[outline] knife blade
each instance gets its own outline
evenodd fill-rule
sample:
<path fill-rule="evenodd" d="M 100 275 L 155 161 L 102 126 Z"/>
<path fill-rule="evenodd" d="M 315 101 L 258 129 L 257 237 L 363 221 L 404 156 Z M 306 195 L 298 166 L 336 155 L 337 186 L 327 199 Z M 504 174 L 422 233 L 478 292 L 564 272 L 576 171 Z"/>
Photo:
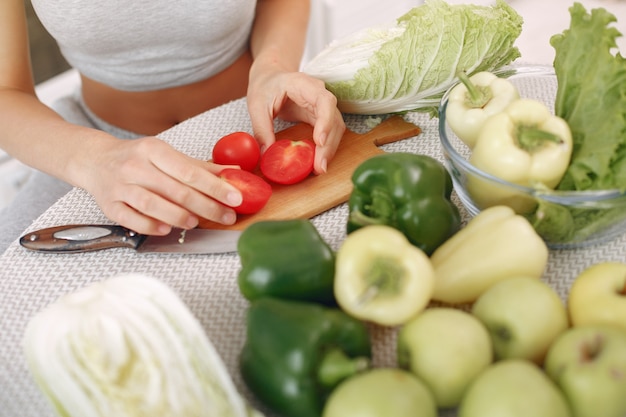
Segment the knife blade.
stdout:
<path fill-rule="evenodd" d="M 231 230 L 215 230 L 207 229 L 175 230 L 165 236 L 151 236 L 140 234 L 119 225 L 93 224 L 74 224 L 46 228 L 24 234 L 19 240 L 20 245 L 29 250 L 52 253 L 77 253 L 115 248 L 129 248 L 141 253 L 171 253 L 210 254 L 236 252 L 237 244 L 241 231 Z"/>

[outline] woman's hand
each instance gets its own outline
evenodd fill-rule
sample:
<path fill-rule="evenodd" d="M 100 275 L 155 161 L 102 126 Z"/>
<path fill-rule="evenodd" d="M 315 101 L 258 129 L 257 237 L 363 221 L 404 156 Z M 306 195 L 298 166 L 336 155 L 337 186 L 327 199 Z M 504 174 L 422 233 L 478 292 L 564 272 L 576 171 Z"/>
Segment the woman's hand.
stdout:
<path fill-rule="evenodd" d="M 337 102 L 335 96 L 326 89 L 323 82 L 300 72 L 276 72 L 264 73 L 256 76 L 253 68 L 248 89 L 247 101 L 254 134 L 263 149 L 275 142 L 273 119 L 277 117 L 287 121 L 306 122 L 314 127 L 313 139 L 316 144 L 316 150 L 314 166 L 315 173 L 320 174 L 326 172 L 328 162 L 333 158 L 345 130 L 345 125 L 341 114 L 337 108 Z"/>
<path fill-rule="evenodd" d="M 255 19 L 250 42 L 250 49 L 254 60 L 250 71 L 247 95 L 248 108 L 254 133 L 262 148 L 266 148 L 275 141 L 273 120 L 277 117 L 288 121 L 305 122 L 314 127 L 313 138 L 316 145 L 314 172 L 318 174 L 326 172 L 328 163 L 334 156 L 345 129 L 345 125 L 341 114 L 337 108 L 336 98 L 325 87 L 323 82 L 298 71 L 304 49 L 310 12 L 310 0 L 258 0 Z"/>
<path fill-rule="evenodd" d="M 168 234 L 173 227 L 189 229 L 196 227 L 200 217 L 224 224 L 233 224 L 236 220 L 236 214 L 232 208 L 241 204 L 242 198 L 240 191 L 215 175 L 224 167 L 192 158 L 177 151 L 168 144 L 155 137 L 147 137 L 134 140 L 116 140 L 100 141 L 104 149 L 98 148 L 97 157 L 88 159 L 91 166 L 82 165 L 78 168 L 85 172 L 80 185 L 93 195 L 106 216 L 113 221 L 142 234 L 159 235 Z"/>

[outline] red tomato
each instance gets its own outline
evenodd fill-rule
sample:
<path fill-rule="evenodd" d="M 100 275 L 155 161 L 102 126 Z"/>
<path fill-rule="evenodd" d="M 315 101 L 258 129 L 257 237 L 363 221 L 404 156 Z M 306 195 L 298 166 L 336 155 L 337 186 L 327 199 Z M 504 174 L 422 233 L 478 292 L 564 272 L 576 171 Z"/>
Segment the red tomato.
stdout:
<path fill-rule="evenodd" d="M 241 205 L 233 208 L 238 214 L 253 214 L 259 211 L 265 206 L 272 194 L 272 189 L 270 185 L 259 176 L 247 171 L 241 169 L 231 168 L 226 168 L 220 172 L 219 176 L 242 192 L 243 201 Z"/>
<path fill-rule="evenodd" d="M 310 140 L 293 140 L 283 139 L 275 142 L 264 152 L 261 158 L 260 167 L 262 173 L 269 180 L 279 184 L 294 184 L 305 179 L 313 170 L 315 147 L 314 143 Z"/>
<path fill-rule="evenodd" d="M 245 132 L 234 132 L 219 139 L 212 150 L 212 158 L 214 163 L 225 165 L 237 165 L 242 169 L 248 171 L 253 171 L 257 166 L 261 155 L 259 145 L 253 136 Z"/>

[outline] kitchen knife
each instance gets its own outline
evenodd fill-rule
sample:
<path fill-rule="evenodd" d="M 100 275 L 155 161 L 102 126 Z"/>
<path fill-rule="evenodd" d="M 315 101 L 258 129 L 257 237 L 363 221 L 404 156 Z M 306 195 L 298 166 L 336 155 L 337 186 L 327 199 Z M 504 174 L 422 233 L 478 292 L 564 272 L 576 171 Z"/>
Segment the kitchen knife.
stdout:
<path fill-rule="evenodd" d="M 22 246 L 30 250 L 53 253 L 76 253 L 114 248 L 130 248 L 142 253 L 176 253 L 205 254 L 233 252 L 237 250 L 237 241 L 242 231 L 228 230 L 212 230 L 208 229 L 174 230 L 166 236 L 153 236 L 143 235 L 118 225 L 81 224 L 59 226 L 47 228 L 28 233 L 21 237 L 19 241 Z"/>

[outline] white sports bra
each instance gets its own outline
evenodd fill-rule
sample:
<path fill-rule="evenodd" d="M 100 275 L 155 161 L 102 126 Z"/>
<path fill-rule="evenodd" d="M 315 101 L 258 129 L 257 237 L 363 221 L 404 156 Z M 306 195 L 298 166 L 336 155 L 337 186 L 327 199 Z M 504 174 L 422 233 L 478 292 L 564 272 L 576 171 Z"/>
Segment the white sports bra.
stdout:
<path fill-rule="evenodd" d="M 256 0 L 32 0 L 33 6 L 41 22 L 58 43 L 62 53 L 69 64 L 88 77 L 117 89 L 129 91 L 146 91 L 183 85 L 206 79 L 228 67 L 246 50 L 255 13 Z"/>

